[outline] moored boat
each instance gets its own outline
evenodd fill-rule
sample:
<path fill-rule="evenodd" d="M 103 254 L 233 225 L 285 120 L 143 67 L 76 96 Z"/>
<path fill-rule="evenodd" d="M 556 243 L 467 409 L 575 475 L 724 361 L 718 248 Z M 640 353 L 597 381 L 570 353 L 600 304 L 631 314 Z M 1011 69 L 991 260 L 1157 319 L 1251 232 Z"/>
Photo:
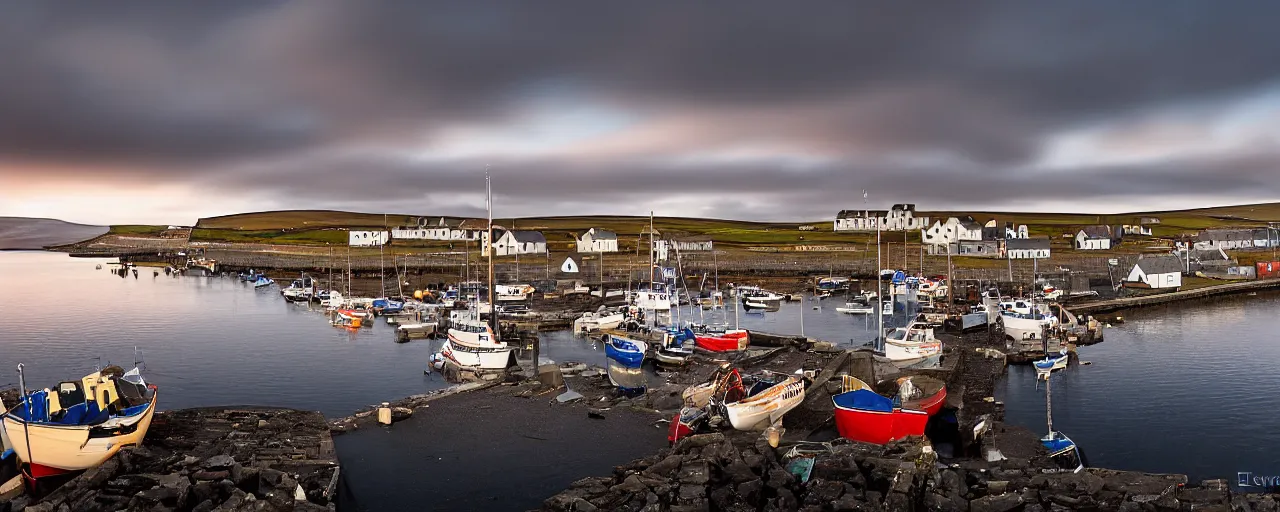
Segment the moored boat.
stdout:
<path fill-rule="evenodd" d="M 274 284 L 274 280 L 264 275 L 258 275 L 253 282 L 253 286 L 256 288 L 260 288 L 268 286 Z"/>
<path fill-rule="evenodd" d="M 463 369 L 485 371 L 504 370 L 514 365 L 513 347 L 496 340 L 490 326 L 478 320 L 457 318 L 451 320 L 452 327 L 448 331 L 448 337 L 439 353 L 443 358 Z"/>
<path fill-rule="evenodd" d="M 1065 369 L 1069 361 L 1068 351 L 1064 348 L 1057 353 L 1051 356 L 1047 354 L 1044 359 L 1033 361 L 1033 364 L 1036 370 L 1038 378 L 1047 379 L 1050 373 L 1055 370 Z"/>
<path fill-rule="evenodd" d="M 793 376 L 788 377 L 762 390 L 736 402 L 726 404 L 725 408 L 731 424 L 735 429 L 747 431 L 762 430 L 779 422 L 784 415 L 804 400 L 805 390 L 803 381 Z"/>
<path fill-rule="evenodd" d="M 625 319 L 625 314 L 621 311 L 612 311 L 602 308 L 602 310 L 594 312 L 585 312 L 578 318 L 574 320 L 572 329 L 575 334 L 580 334 L 593 332 L 601 330 L 617 328 Z"/>
<path fill-rule="evenodd" d="M 746 349 L 749 344 L 749 332 L 746 330 L 737 329 L 735 330 L 728 330 L 721 334 L 716 335 L 710 334 L 694 334 L 694 341 L 697 347 L 714 352 L 741 351 Z"/>
<path fill-rule="evenodd" d="M 835 308 L 836 313 L 837 312 L 848 314 L 872 314 L 876 311 L 871 305 L 860 302 L 847 302 L 844 306 Z"/>
<path fill-rule="evenodd" d="M 19 460 L 29 465 L 29 475 L 35 478 L 97 467 L 124 447 L 140 444 L 150 426 L 157 404 L 157 388 L 145 382 L 137 367 L 127 372 L 118 367 L 109 367 L 78 380 L 62 382 L 54 390 L 42 389 L 26 394 L 4 414 L 2 425 Z"/>

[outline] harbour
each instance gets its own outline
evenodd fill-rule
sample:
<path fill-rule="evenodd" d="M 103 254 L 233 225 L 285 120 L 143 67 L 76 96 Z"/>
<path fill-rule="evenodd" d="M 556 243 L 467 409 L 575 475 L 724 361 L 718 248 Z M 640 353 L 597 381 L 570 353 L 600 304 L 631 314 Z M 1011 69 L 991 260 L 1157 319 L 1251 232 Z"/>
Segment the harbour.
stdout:
<path fill-rule="evenodd" d="M 54 317 L 37 313 L 2 326 L 11 333 L 4 352 L 27 363 L 29 381 L 48 382 L 98 363 L 94 358 L 77 361 L 58 360 L 66 354 L 90 351 L 118 358 L 131 355 L 136 345 L 145 355 L 149 379 L 165 387 L 164 411 L 238 404 L 322 411 L 334 432 L 335 459 L 343 464 L 342 489 L 334 505 L 351 511 L 409 507 L 419 482 L 454 477 L 460 488 L 475 487 L 438 503 L 438 508 L 537 508 L 550 495 L 537 495 L 548 486 L 565 487 L 666 447 L 666 415 L 653 412 L 679 407 L 678 390 L 696 381 L 714 354 L 688 369 L 651 375 L 649 393 L 639 401 L 554 404 L 558 391 L 544 391 L 536 384 L 461 387 L 423 369 L 441 341 L 425 339 L 396 344 L 394 332 L 384 323 L 353 331 L 330 327 L 321 313 L 230 277 L 122 278 L 92 268 L 92 261 L 43 252 L 0 252 L 7 278 L 42 281 L 49 299 L 67 288 L 95 298 L 95 306 L 77 317 L 87 320 L 105 312 L 106 318 L 53 327 Z M 1219 425 L 1213 445 L 1205 445 L 1202 429 L 1178 429 L 1179 420 L 1171 420 L 1163 435 L 1201 446 L 1238 446 L 1228 457 L 1205 453 L 1193 458 L 1170 454 L 1164 442 L 1143 443 L 1150 414 L 1179 414 L 1192 419 L 1197 409 L 1178 410 L 1187 399 L 1229 400 L 1234 394 L 1221 389 L 1217 367 L 1197 352 L 1194 340 L 1212 336 L 1219 322 L 1261 322 L 1255 331 L 1245 331 L 1239 340 L 1269 329 L 1267 315 L 1256 314 L 1280 300 L 1273 292 L 1251 296 L 1242 295 L 1205 305 L 1166 305 L 1127 313 L 1124 322 L 1105 329 L 1107 342 L 1078 348 L 1069 367 L 1055 376 L 1056 424 L 1084 446 L 1093 466 L 1128 471 L 1188 474 L 1194 481 L 1226 477 L 1238 463 L 1264 467 L 1276 461 L 1248 448 L 1247 438 L 1266 431 L 1267 425 L 1251 425 L 1237 434 L 1231 425 Z M 767 314 L 736 314 L 738 325 L 749 331 L 795 333 L 733 359 L 782 370 L 811 367 L 817 379 L 838 353 L 867 354 L 876 328 L 867 317 L 835 312 L 835 302 L 813 299 L 781 303 Z M 1044 406 L 1030 366 L 1005 366 L 978 353 L 950 354 L 938 376 L 965 379 L 957 374 L 991 372 L 990 382 L 953 398 L 971 423 L 982 414 L 1002 414 L 1009 424 L 1042 431 Z M 482 431 L 532 450 L 553 449 L 563 460 L 553 472 L 526 459 L 499 457 L 470 465 L 454 450 L 455 462 L 409 475 L 380 475 L 382 470 L 435 454 L 440 437 Z M 566 381 L 595 400 L 612 395 L 603 371 L 608 363 L 603 344 L 593 337 L 576 336 L 567 329 L 544 331 L 538 336 L 542 358 L 568 368 L 578 364 L 587 370 L 566 371 Z M 1188 362 L 1176 378 L 1162 378 L 1159 364 L 1135 375 L 1131 357 L 1154 359 L 1152 333 L 1165 340 L 1173 332 L 1189 336 L 1172 343 Z M 528 490 L 492 497 L 489 485 L 468 483 L 467 471 L 528 475 Z M 1137 408 L 1109 398 L 1116 386 L 1156 386 L 1169 401 Z M 943 338 L 953 351 L 1008 348 L 1008 341 L 981 334 Z M 564 442 L 583 434 L 620 447 L 607 456 L 585 457 Z M 301 358 L 321 361 L 334 372 L 297 371 L 290 389 L 270 389 Z M 379 404 L 397 402 L 413 412 L 388 428 L 374 421 Z M 817 415 L 797 411 L 788 431 L 810 437 L 823 430 Z M 1264 386 L 1241 398 L 1241 408 L 1271 393 Z M 1203 310 L 1169 330 L 1170 318 L 1187 318 L 1182 309 Z M 479 440 L 453 448 L 484 450 Z M 685 308 L 685 318 L 697 318 L 697 308 Z M 803 356 L 816 348 L 833 356 Z M 620 431 L 639 441 L 618 442 Z M 226 331 L 231 324 L 254 333 Z M 343 418 L 352 418 L 353 427 L 340 427 Z M 69 343 L 71 339 L 93 340 L 91 344 Z M 586 413 L 600 409 L 603 421 Z M 959 360 L 971 366 L 956 372 Z M 58 332 L 62 343 L 48 344 Z M 544 412 L 531 416 L 530 406 Z"/>

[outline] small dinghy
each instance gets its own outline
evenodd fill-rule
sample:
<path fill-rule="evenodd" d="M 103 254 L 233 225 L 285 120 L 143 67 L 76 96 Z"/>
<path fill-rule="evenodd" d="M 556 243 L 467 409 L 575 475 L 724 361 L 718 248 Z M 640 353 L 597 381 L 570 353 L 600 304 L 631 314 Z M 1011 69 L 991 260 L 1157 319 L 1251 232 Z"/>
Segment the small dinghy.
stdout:
<path fill-rule="evenodd" d="M 1047 380 L 1052 371 L 1066 368 L 1069 360 L 1069 356 L 1067 351 L 1064 347 L 1055 355 L 1051 357 L 1048 356 L 1044 359 L 1034 361 L 1033 364 L 1036 370 L 1038 378 Z"/>
<path fill-rule="evenodd" d="M 832 397 L 837 428 L 841 436 L 850 440 L 882 445 L 905 437 L 923 435 L 929 417 L 940 409 L 946 398 L 945 384 L 923 381 L 923 377 L 907 377 L 899 380 L 899 398 L 894 399 L 878 394 L 862 381 L 847 376 L 843 387 L 846 391 Z M 907 401 L 900 395 L 906 392 Z"/>
<path fill-rule="evenodd" d="M 256 288 L 260 288 L 268 286 L 275 283 L 272 279 L 263 275 L 259 275 L 253 282 L 253 286 Z"/>
<path fill-rule="evenodd" d="M 725 352 L 745 350 L 749 344 L 749 331 L 739 329 L 737 330 L 729 330 L 719 335 L 705 334 L 698 334 L 694 335 L 695 344 L 700 348 L 714 352 Z"/>
<path fill-rule="evenodd" d="M 848 314 L 871 314 L 875 312 L 874 308 L 868 304 L 855 302 L 848 302 L 842 307 L 834 308 L 838 312 Z"/>
<path fill-rule="evenodd" d="M 746 431 L 761 431 L 779 422 L 783 416 L 802 402 L 805 396 L 805 387 L 803 381 L 793 376 L 789 376 L 783 380 L 776 382 L 761 381 L 752 387 L 760 390 L 736 402 L 724 404 L 730 422 L 735 429 Z"/>

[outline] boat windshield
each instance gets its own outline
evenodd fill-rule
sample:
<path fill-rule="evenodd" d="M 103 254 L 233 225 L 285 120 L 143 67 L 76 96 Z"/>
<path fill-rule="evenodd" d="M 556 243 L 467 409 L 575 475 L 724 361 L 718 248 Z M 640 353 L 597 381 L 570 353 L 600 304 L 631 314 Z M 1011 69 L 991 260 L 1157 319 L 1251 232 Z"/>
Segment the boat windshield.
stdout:
<path fill-rule="evenodd" d="M 460 323 L 453 328 L 464 332 L 475 333 L 484 333 L 488 331 L 488 327 L 482 324 Z"/>

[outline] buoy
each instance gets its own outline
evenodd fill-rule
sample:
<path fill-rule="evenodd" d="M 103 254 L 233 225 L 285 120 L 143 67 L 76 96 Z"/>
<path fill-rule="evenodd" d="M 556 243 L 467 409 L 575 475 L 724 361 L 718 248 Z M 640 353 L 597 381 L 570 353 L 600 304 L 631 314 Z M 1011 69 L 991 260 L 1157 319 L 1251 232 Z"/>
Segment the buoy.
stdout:
<path fill-rule="evenodd" d="M 351 323 L 352 327 L 361 327 L 362 320 L 358 317 L 354 317 L 353 319 L 352 317 Z"/>
<path fill-rule="evenodd" d="M 421 300 L 423 296 L 423 294 L 422 290 L 415 290 L 413 295 L 415 299 Z"/>

